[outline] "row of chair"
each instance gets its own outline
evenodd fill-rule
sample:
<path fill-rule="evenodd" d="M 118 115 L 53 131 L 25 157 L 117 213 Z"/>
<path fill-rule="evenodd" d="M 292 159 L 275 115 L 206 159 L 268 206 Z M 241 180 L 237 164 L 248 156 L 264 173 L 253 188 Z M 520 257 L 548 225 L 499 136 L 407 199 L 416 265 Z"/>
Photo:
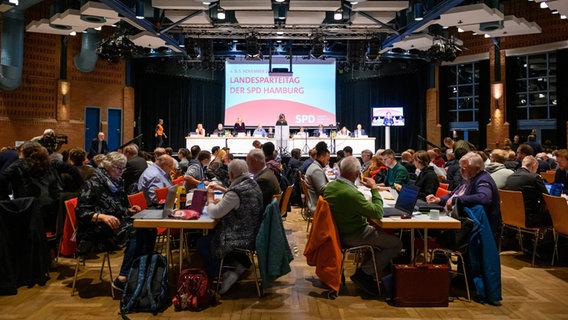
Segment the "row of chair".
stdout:
<path fill-rule="evenodd" d="M 501 232 L 499 244 L 499 249 L 501 249 L 501 244 L 503 236 L 503 232 L 504 228 L 509 228 L 517 231 L 521 250 L 523 250 L 522 233 L 528 233 L 535 237 L 532 255 L 531 266 L 534 266 L 536 251 L 541 232 L 545 231 L 549 228 L 539 228 L 527 227 L 526 222 L 525 209 L 522 191 L 499 190 L 500 200 L 500 206 L 503 225 Z M 554 265 L 555 256 L 558 260 L 558 237 L 563 236 L 568 237 L 568 204 L 566 198 L 544 194 L 545 203 L 552 220 L 552 228 L 554 235 L 554 248 L 551 265 Z"/>

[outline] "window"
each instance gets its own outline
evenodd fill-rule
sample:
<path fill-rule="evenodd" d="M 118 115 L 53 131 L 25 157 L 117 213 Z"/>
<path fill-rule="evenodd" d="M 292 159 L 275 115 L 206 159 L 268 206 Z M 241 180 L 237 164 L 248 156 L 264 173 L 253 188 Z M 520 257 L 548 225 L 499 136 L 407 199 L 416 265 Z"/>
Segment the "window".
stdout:
<path fill-rule="evenodd" d="M 450 77 L 448 89 L 449 91 L 448 98 L 448 118 L 450 129 L 458 131 L 464 139 L 469 136 L 470 142 L 475 144 L 479 141 L 471 141 L 471 138 L 478 135 L 470 135 L 470 131 L 478 131 L 478 112 L 480 103 L 479 100 L 479 68 L 478 63 L 470 63 L 457 65 L 450 69 Z"/>
<path fill-rule="evenodd" d="M 519 131 L 530 130 L 535 129 L 538 141 L 542 142 L 549 138 L 554 140 L 554 135 L 547 137 L 542 135 L 556 128 L 557 105 L 556 74 L 556 54 L 553 52 L 549 52 L 516 57 L 516 65 L 518 77 L 516 80 L 516 100 L 515 102 L 518 126 Z"/>

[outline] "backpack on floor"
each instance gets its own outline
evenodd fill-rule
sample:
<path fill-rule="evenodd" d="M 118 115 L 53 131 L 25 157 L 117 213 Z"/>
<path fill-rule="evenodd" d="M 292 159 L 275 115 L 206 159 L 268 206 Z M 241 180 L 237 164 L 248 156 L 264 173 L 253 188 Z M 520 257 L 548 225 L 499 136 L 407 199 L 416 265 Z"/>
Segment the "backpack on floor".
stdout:
<path fill-rule="evenodd" d="M 178 287 L 176 296 L 172 300 L 176 311 L 186 310 L 195 311 L 200 311 L 218 303 L 216 295 L 209 287 L 209 280 L 207 274 L 201 269 L 190 268 L 182 271 L 178 280 Z"/>
<path fill-rule="evenodd" d="M 167 261 L 161 254 L 153 253 L 154 254 L 144 255 L 139 257 L 134 261 L 129 273 L 128 278 L 121 301 L 121 313 L 144 312 L 152 312 L 154 315 L 166 309 L 169 305 L 168 288 Z"/>

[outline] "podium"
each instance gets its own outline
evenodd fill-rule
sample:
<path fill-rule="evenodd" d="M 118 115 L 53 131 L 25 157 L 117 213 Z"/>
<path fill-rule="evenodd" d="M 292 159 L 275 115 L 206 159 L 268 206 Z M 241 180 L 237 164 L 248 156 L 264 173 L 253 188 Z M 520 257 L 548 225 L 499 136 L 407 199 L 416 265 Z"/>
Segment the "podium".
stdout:
<path fill-rule="evenodd" d="M 279 126 L 275 126 L 275 133 L 274 138 L 276 142 L 276 147 L 280 155 L 281 154 L 288 153 L 288 149 L 287 151 L 289 140 L 289 126 L 287 125 L 277 125 Z"/>

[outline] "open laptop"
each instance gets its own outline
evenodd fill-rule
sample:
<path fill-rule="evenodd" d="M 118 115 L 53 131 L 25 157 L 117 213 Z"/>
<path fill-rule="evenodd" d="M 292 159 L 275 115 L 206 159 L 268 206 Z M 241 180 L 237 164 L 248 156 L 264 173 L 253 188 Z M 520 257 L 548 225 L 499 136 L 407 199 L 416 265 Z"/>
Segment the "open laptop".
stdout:
<path fill-rule="evenodd" d="M 173 211 L 175 206 L 176 196 L 178 185 L 174 185 L 169 187 L 163 209 L 149 209 L 143 210 L 131 217 L 134 219 L 163 219 L 167 218 Z"/>
<path fill-rule="evenodd" d="M 428 212 L 432 209 L 437 209 L 443 211 L 444 209 L 444 207 L 439 204 L 433 203 L 428 203 L 425 201 L 420 199 L 418 200 L 417 201 L 416 206 L 418 207 L 418 211 L 423 212 Z"/>
<path fill-rule="evenodd" d="M 391 207 L 383 208 L 383 217 L 394 216 L 400 216 L 406 214 L 412 215 L 416 202 L 418 198 L 419 189 L 415 188 L 411 186 L 403 185 L 396 199 L 395 207 Z"/>

